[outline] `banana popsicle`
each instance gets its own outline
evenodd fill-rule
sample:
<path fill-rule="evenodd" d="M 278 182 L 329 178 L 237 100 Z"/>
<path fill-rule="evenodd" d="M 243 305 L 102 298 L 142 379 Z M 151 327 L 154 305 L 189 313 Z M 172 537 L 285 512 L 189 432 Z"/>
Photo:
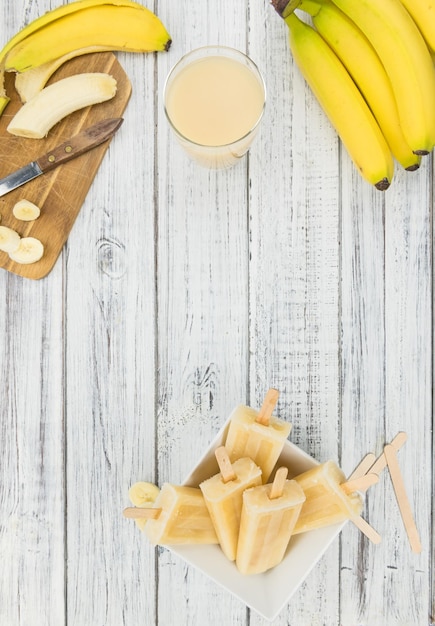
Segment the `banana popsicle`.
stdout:
<path fill-rule="evenodd" d="M 272 415 L 279 394 L 277 390 L 271 388 L 267 393 L 260 411 L 242 405 L 236 408 L 231 418 L 225 445 L 232 462 L 245 457 L 251 458 L 262 470 L 262 483 L 267 482 L 274 468 L 288 436 L 291 430 L 291 424 Z"/>
<path fill-rule="evenodd" d="M 131 507 L 124 510 L 124 517 L 147 520 L 143 530 L 153 545 L 191 544 L 218 544 L 217 536 L 202 494 L 199 488 L 180 486 L 165 483 L 162 487 L 160 492 L 152 507 L 144 508 L 137 508 Z"/>
<path fill-rule="evenodd" d="M 284 556 L 305 499 L 305 493 L 295 480 L 287 480 L 288 468 L 282 467 L 277 470 L 273 483 L 262 485 L 248 489 L 243 493 L 243 504 L 237 550 L 236 564 L 241 574 L 256 574 L 264 572 L 280 563 Z"/>
<path fill-rule="evenodd" d="M 209 512 L 222 550 L 229 560 L 234 561 L 236 557 L 237 546 L 244 490 L 261 484 L 261 470 L 250 458 L 242 458 L 231 464 L 226 448 L 222 446 L 215 451 L 216 458 L 220 469 L 219 473 L 204 481 L 200 485 Z"/>
<path fill-rule="evenodd" d="M 306 498 L 292 534 L 296 534 L 330 525 L 336 524 L 359 516 L 363 507 L 363 500 L 358 490 L 362 491 L 379 480 L 377 474 L 367 474 L 356 479 L 347 481 L 343 471 L 332 461 L 327 461 L 293 478 L 303 490 Z"/>

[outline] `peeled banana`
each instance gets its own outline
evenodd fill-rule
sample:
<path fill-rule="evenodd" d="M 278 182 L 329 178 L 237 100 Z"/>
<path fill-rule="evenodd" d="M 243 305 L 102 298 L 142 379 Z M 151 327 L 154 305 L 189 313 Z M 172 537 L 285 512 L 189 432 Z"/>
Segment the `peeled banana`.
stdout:
<path fill-rule="evenodd" d="M 169 50 L 171 39 L 164 26 L 157 16 L 140 4 L 129 0 L 79 0 L 61 6 L 44 14 L 29 24 L 11 38 L 0 52 L 0 115 L 9 101 L 4 89 L 4 69 L 23 71 L 55 60 L 67 53 L 82 54 L 84 49 L 88 51 L 107 50 L 125 50 L 141 52 Z"/>
<path fill-rule="evenodd" d="M 15 135 L 31 138 L 42 138 L 46 136 L 51 128 L 65 116 L 81 108 L 111 99 L 116 94 L 116 80 L 108 74 L 95 72 L 97 73 L 85 73 L 73 75 L 62 79 L 46 87 L 19 109 L 7 127 L 8 132 Z"/>
<path fill-rule="evenodd" d="M 314 29 L 297 17 L 295 13 L 291 13 L 285 20 L 289 29 L 290 48 L 293 56 L 302 73 L 339 135 L 350 156 L 363 177 L 379 190 L 387 189 L 393 178 L 394 164 L 390 149 L 371 111 L 345 67 L 328 45 Z"/>

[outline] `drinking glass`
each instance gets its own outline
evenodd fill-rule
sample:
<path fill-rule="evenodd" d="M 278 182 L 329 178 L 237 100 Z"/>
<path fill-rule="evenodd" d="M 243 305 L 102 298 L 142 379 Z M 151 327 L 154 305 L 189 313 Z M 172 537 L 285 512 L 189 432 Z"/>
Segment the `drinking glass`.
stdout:
<path fill-rule="evenodd" d="M 191 158 L 203 166 L 214 169 L 221 169 L 230 167 L 239 161 L 249 149 L 258 131 L 265 107 L 266 91 L 264 80 L 257 66 L 247 55 L 231 47 L 213 45 L 201 47 L 186 54 L 173 67 L 166 80 L 164 90 L 164 110 L 170 125 L 176 137 Z"/>

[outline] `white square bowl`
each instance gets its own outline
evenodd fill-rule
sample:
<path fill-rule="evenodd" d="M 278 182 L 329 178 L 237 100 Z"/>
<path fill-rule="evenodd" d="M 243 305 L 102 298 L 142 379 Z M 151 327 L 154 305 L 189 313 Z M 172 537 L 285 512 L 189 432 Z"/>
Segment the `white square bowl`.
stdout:
<path fill-rule="evenodd" d="M 279 565 L 262 574 L 250 575 L 241 575 L 234 562 L 230 562 L 225 556 L 218 545 L 181 545 L 167 546 L 171 551 L 202 572 L 242 601 L 266 619 L 272 621 L 279 613 L 302 583 L 344 526 L 346 522 L 297 535 L 291 539 L 286 555 Z M 231 416 L 209 447 L 207 451 L 183 482 L 184 485 L 197 487 L 202 481 L 217 473 L 219 469 L 214 454 L 215 449 L 224 443 Z M 293 477 L 317 465 L 317 461 L 287 440 L 277 464 L 289 467 L 289 478 Z"/>

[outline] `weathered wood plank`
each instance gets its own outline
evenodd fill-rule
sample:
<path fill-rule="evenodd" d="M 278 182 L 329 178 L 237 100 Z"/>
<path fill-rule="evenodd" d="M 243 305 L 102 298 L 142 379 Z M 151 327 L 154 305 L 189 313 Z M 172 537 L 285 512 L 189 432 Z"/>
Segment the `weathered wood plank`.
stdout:
<path fill-rule="evenodd" d="M 155 480 L 154 444 L 155 422 L 155 326 L 154 171 L 154 81 L 155 55 L 132 56 L 120 55 L 124 67 L 131 80 L 133 91 L 122 129 L 114 139 L 71 235 L 67 247 L 66 322 L 66 345 L 67 500 L 68 508 L 67 531 L 68 564 L 67 597 L 69 619 L 76 624 L 104 623 L 108 626 L 136 622 L 138 617 L 150 624 L 156 620 L 154 572 L 154 552 L 132 522 L 122 519 L 122 509 L 129 504 L 127 494 L 129 486 L 137 480 Z"/>
<path fill-rule="evenodd" d="M 342 175 L 343 184 L 341 254 L 342 281 L 341 304 L 341 326 L 342 340 L 341 363 L 341 410 L 342 420 L 341 439 L 342 463 L 350 469 L 361 458 L 368 452 L 380 453 L 384 437 L 385 401 L 385 382 L 384 365 L 385 361 L 384 296 L 385 275 L 384 270 L 384 194 L 366 185 L 360 185 L 357 174 L 346 161 Z M 373 611 L 372 616 L 375 622 L 381 618 L 382 610 L 372 608 L 379 600 L 373 578 L 378 573 L 374 565 L 382 548 L 373 545 L 355 529 L 351 528 L 347 536 L 342 536 L 341 570 L 340 574 L 341 596 L 341 623 L 369 624 L 366 620 L 367 611 Z M 379 491 L 377 486 L 368 492 L 363 517 L 381 533 L 373 516 L 373 502 L 379 502 Z"/>
<path fill-rule="evenodd" d="M 35 282 L 12 275 L 5 271 L 0 271 L 0 291 L 2 298 L 0 309 L 0 356 L 2 387 L 0 402 L 0 622 L 12 626 L 26 626 L 37 622 L 43 626 L 49 626 L 54 622 L 60 626 L 64 623 L 65 609 L 64 586 L 64 527 L 65 505 L 64 482 L 64 461 L 63 348 L 62 344 L 63 324 L 62 296 L 64 272 L 61 261 L 49 277 L 43 281 Z M 0 10 L 2 27 L 0 35 L 2 46 L 27 19 L 32 19 L 38 9 L 18 3 L 2 3 Z"/>
<path fill-rule="evenodd" d="M 415 513 L 423 549 L 421 555 L 412 554 L 389 479 L 386 486 L 387 511 L 391 511 L 386 520 L 389 532 L 385 542 L 385 551 L 391 567 L 385 581 L 384 594 L 387 599 L 386 607 L 392 623 L 430 623 L 430 581 L 433 574 L 428 562 L 430 546 L 431 482 L 430 468 L 433 461 L 433 452 L 429 435 L 432 428 L 432 349 L 431 342 L 433 322 L 432 317 L 432 260 L 431 247 L 432 225 L 432 191 L 430 179 L 430 162 L 424 160 L 416 176 L 403 175 L 394 188 L 394 193 L 387 196 L 386 215 L 386 432 L 391 435 L 400 429 L 407 431 L 410 439 L 400 455 L 400 463 L 412 509 Z M 389 526 L 390 518 L 394 519 L 395 531 Z"/>
<path fill-rule="evenodd" d="M 247 248 L 248 244 L 246 159 L 229 171 L 208 171 L 191 162 L 170 134 L 160 102 L 158 125 L 159 212 L 158 217 L 158 335 L 157 339 L 159 404 L 157 452 L 159 482 L 181 482 L 204 452 L 234 406 L 246 399 L 248 346 L 247 269 Z M 183 624 L 212 622 L 245 624 L 246 607 L 204 576 L 162 550 L 160 554 L 158 574 L 159 602 L 159 619 L 162 624 L 178 623 Z M 174 45 L 159 67 L 159 89 L 161 93 L 168 70 L 185 52 L 202 45 L 217 43 L 245 50 L 246 18 L 244 4 L 204 3 L 180 2 L 174 21 L 172 2 L 162 6 L 164 20 L 173 24 Z M 167 589 L 174 593 L 172 602 L 167 602 Z"/>
<path fill-rule="evenodd" d="M 279 415 L 294 423 L 290 439 L 321 462 L 331 458 L 338 460 L 339 448 L 338 324 L 340 276 L 339 254 L 339 153 L 336 135 L 292 60 L 288 45 L 287 27 L 272 8 L 265 3 L 264 13 L 251 9 L 250 50 L 267 77 L 268 110 L 259 143 L 250 156 L 250 379 L 251 402 L 258 404 L 268 385 L 280 388 Z M 278 618 L 275 624 L 335 624 L 338 616 L 339 598 L 338 541 L 333 544 Z M 264 624 L 263 620 L 252 614 L 251 624 Z"/>
<path fill-rule="evenodd" d="M 38 619 L 41 626 L 50 625 L 54 619 L 60 626 L 64 620 L 64 514 L 65 510 L 63 452 L 64 435 L 63 422 L 63 394 L 62 311 L 57 295 L 62 289 L 62 267 L 60 264 L 46 281 L 37 283 L 2 272 L 0 276 L 0 290 L 3 295 L 0 311 L 0 360 L 3 392 L 0 396 L 0 473 L 2 477 L 0 493 L 0 624 L 27 625 Z"/>
<path fill-rule="evenodd" d="M 407 443 L 399 458 L 404 471 L 408 476 L 413 500 L 420 500 L 417 485 L 425 485 L 429 479 L 423 458 L 429 454 L 422 446 L 430 415 L 430 390 L 427 386 L 431 348 L 425 339 L 430 331 L 431 290 L 429 245 L 430 239 L 427 175 L 424 170 L 412 175 L 398 171 L 394 183 L 383 199 L 357 198 L 348 211 L 343 210 L 343 287 L 349 285 L 343 293 L 343 454 L 358 450 L 360 456 L 371 450 L 380 454 L 383 445 L 400 430 L 406 430 L 420 441 Z M 381 534 L 383 539 L 379 546 L 370 545 L 363 537 L 343 548 L 341 609 L 343 623 L 371 624 L 381 619 L 388 625 L 422 623 L 427 622 L 427 584 L 420 581 L 428 575 L 425 556 L 417 557 L 410 552 L 386 470 L 380 483 L 368 496 L 365 516 Z M 403 595 L 403 588 L 410 589 L 417 585 L 418 591 Z M 421 502 L 422 509 L 429 506 L 423 495 Z M 415 202 L 403 203 L 405 198 L 416 198 Z M 422 532 L 425 537 L 427 530 L 423 521 Z M 354 186 L 348 194 L 354 197 Z M 416 350 L 419 354 L 418 364 L 415 358 Z M 408 366 L 413 361 L 415 369 Z"/>

